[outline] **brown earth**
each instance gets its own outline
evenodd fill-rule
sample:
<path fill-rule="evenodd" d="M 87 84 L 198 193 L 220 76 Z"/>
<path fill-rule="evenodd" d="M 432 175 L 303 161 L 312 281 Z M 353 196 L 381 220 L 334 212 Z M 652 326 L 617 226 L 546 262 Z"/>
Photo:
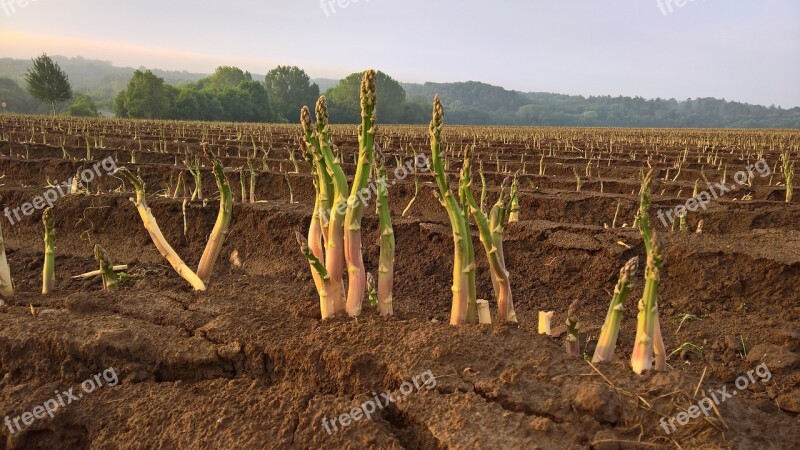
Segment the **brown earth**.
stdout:
<path fill-rule="evenodd" d="M 20 417 L 71 388 L 83 396 L 13 433 L 4 422 L 0 429 L 7 448 L 508 448 L 579 449 L 692 448 L 793 449 L 800 439 L 800 205 L 783 202 L 782 174 L 759 178 L 687 218 L 691 230 L 703 219 L 703 234 L 671 232 L 660 223 L 654 212 L 686 202 L 698 177 L 720 180 L 721 171 L 695 161 L 714 151 L 694 146 L 676 182 L 665 172 L 683 152 L 684 144 L 663 145 L 654 153 L 649 141 L 677 132 L 544 129 L 454 129 L 449 142 L 454 153 L 478 134 L 493 203 L 500 180 L 524 166 L 520 221 L 506 227 L 505 248 L 519 324 L 449 326 L 452 241 L 445 211 L 431 194 L 432 177 L 421 173 L 421 192 L 408 218 L 399 217 L 415 190 L 409 177 L 389 189 L 397 242 L 393 318 L 382 318 L 369 306 L 359 319 L 340 317 L 322 322 L 309 268 L 292 237 L 295 229 L 308 229 L 314 190 L 302 157 L 295 175 L 285 147 L 294 149 L 294 127 L 97 121 L 78 133 L 81 122 L 14 116 L 0 119 L 0 208 L 15 208 L 43 193 L 49 182 L 62 181 L 106 156 L 140 171 L 148 186 L 148 202 L 166 238 L 190 266 L 198 262 L 217 214 L 217 191 L 207 167 L 204 171 L 204 192 L 209 199 L 189 203 L 184 223 L 180 198 L 171 198 L 186 151 L 197 151 L 202 129 L 211 129 L 226 166 L 239 169 L 254 146 L 274 149 L 260 160 L 255 204 L 241 204 L 238 172 L 228 174 L 236 202 L 229 236 L 207 292 L 193 292 L 157 252 L 129 199 L 131 189 L 114 176 L 101 176 L 83 193 L 60 197 L 55 206 L 57 292 L 40 295 L 43 253 L 40 210 L 12 225 L 1 216 L 6 250 L 18 294 L 0 306 L 0 420 Z M 566 355 L 563 339 L 536 334 L 537 311 L 555 310 L 554 325 L 563 324 L 568 305 L 579 298 L 584 352 L 591 358 L 620 267 L 632 256 L 645 256 L 641 237 L 629 226 L 638 203 L 638 176 L 649 151 L 659 174 L 650 219 L 664 239 L 667 254 L 658 301 L 671 370 L 638 377 L 628 366 L 636 325 L 637 302 L 642 292 L 641 270 L 626 309 L 614 362 L 595 365 Z M 74 280 L 70 276 L 96 269 L 92 247 L 100 242 L 117 264 L 129 264 L 128 275 L 118 293 L 102 293 L 100 279 Z M 724 148 L 725 132 L 693 131 L 678 135 L 687 142 L 712 135 L 728 163 L 728 179 L 756 158 L 742 144 L 748 137 L 773 136 L 766 131 L 732 137 Z M 385 152 L 408 156 L 407 148 L 425 149 L 423 128 L 385 127 L 381 141 Z M 661 424 L 723 388 L 736 395 L 668 434 Z M 619 154 L 589 170 L 582 149 L 599 142 L 612 133 L 623 133 Z M 374 271 L 378 261 L 377 220 L 370 210 L 364 221 L 366 269 Z M 383 393 L 397 400 L 346 426 L 337 418 Z M 494 297 L 485 258 L 474 228 L 479 297 Z M 356 143 L 351 128 L 341 127 L 336 137 L 346 161 L 352 161 Z M 769 381 L 762 381 L 763 369 L 740 391 L 735 380 L 760 366 L 769 369 Z M 773 139 L 796 146 L 800 136 L 788 132 Z M 88 393 L 80 386 L 86 379 L 105 386 Z M 764 153 L 772 169 L 781 147 Z M 413 385 L 424 373 L 436 382 Z M 577 193 L 573 167 L 583 178 Z M 88 135 L 92 161 L 84 161 Z M 49 145 L 35 132 L 45 127 Z M 619 204 L 618 227 L 610 227 Z M 547 173 L 538 175 L 541 154 Z M 290 203 L 286 175 L 291 185 L 294 203 Z M 236 251 L 240 268 L 228 259 Z"/>

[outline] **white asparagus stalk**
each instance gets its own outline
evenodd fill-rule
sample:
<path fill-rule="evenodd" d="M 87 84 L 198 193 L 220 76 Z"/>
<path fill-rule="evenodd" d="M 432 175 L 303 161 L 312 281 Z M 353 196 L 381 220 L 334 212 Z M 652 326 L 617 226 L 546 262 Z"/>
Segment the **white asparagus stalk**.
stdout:
<path fill-rule="evenodd" d="M 167 260 L 180 276 L 190 283 L 195 290 L 202 291 L 206 290 L 205 284 L 184 262 L 166 240 L 161 231 L 155 219 L 146 203 L 146 196 L 144 182 L 137 176 L 124 167 L 120 167 L 114 173 L 118 173 L 126 177 L 134 187 L 136 192 L 136 199 L 134 202 L 136 206 L 144 225 L 157 249 Z"/>

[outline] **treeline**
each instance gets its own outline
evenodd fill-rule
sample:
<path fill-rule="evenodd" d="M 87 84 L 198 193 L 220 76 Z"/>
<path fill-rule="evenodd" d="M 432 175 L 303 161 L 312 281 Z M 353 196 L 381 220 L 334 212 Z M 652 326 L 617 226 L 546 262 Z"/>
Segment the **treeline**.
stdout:
<path fill-rule="evenodd" d="M 331 123 L 356 123 L 360 122 L 359 87 L 361 73 L 354 73 L 339 81 L 310 78 L 301 68 L 280 66 L 268 72 L 266 76 L 254 75 L 235 67 L 222 66 L 209 76 L 189 73 L 113 67 L 110 63 L 76 58 L 52 57 L 63 67 L 78 95 L 71 104 L 58 105 L 58 112 L 91 115 L 99 109 L 129 117 L 217 121 L 296 122 L 302 105 L 313 106 L 318 96 L 323 93 L 327 96 Z M 430 102 L 437 93 L 446 107 L 448 124 L 465 125 L 576 126 L 636 127 L 761 128 L 800 128 L 800 107 L 789 109 L 762 106 L 709 98 L 683 100 L 601 96 L 588 97 L 547 93 L 522 93 L 479 82 L 435 83 L 415 84 L 398 82 L 382 72 L 377 73 L 378 119 L 382 123 L 425 124 L 430 120 Z M 0 100 L 8 103 L 8 112 L 46 113 L 49 109 L 20 87 L 26 61 L 0 58 Z"/>
<path fill-rule="evenodd" d="M 114 103 L 114 111 L 119 117 L 160 119 L 247 122 L 275 122 L 290 123 L 299 120 L 300 109 L 304 106 L 313 107 L 320 95 L 320 89 L 303 70 L 297 67 L 280 66 L 269 71 L 262 81 L 254 80 L 252 74 L 235 67 L 221 66 L 210 76 L 197 81 L 174 86 L 149 71 L 136 70 L 126 88 L 118 94 Z M 422 105 L 415 105 L 407 102 L 405 92 L 399 83 L 385 74 L 377 72 L 377 88 L 380 92 L 381 116 L 383 123 L 424 123 L 427 119 Z M 361 74 L 357 72 L 347 77 L 326 92 L 331 123 L 357 123 L 360 119 L 360 97 L 359 93 Z"/>
<path fill-rule="evenodd" d="M 773 106 L 768 107 L 710 98 L 689 99 L 682 101 L 671 99 L 645 99 L 641 97 L 580 96 L 545 93 L 521 93 L 478 82 L 402 84 L 411 101 L 426 101 L 438 93 L 448 111 L 448 123 L 474 125 L 566 126 L 689 128 L 800 128 L 800 107 L 785 109 Z"/>

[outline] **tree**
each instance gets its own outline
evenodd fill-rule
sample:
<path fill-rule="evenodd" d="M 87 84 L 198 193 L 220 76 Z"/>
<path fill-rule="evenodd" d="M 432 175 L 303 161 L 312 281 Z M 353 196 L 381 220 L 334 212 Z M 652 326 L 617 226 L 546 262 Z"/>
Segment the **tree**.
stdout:
<path fill-rule="evenodd" d="M 56 104 L 68 100 L 73 97 L 72 90 L 66 74 L 52 59 L 44 54 L 32 60 L 33 65 L 27 69 L 25 77 L 28 86 L 28 90 L 33 97 L 43 102 L 49 102 L 52 106 L 53 115 L 55 116 L 56 112 Z"/>
<path fill-rule="evenodd" d="M 236 89 L 226 89 L 220 93 L 219 98 L 224 114 L 222 118 L 227 121 L 240 122 L 268 122 L 272 117 L 266 91 L 262 83 L 255 81 L 243 81 Z"/>
<path fill-rule="evenodd" d="M 364 72 L 352 74 L 340 81 L 336 87 L 329 89 L 326 95 L 329 102 L 330 116 L 331 122 L 346 123 L 360 123 L 360 84 Z M 377 107 L 377 116 L 379 123 L 401 123 L 406 112 L 406 95 L 404 90 L 398 82 L 379 70 L 376 75 L 376 87 L 378 99 Z"/>
<path fill-rule="evenodd" d="M 209 89 L 217 91 L 221 91 L 227 88 L 236 88 L 243 82 L 252 81 L 252 76 L 249 72 L 245 72 L 236 67 L 228 66 L 221 66 L 216 68 L 215 72 L 210 76 L 201 80 L 197 84 L 199 89 Z"/>
<path fill-rule="evenodd" d="M 186 86 L 182 86 L 178 88 L 179 91 L 176 100 L 171 104 L 169 116 L 171 119 L 196 120 L 201 120 L 201 115 L 198 100 L 198 92 Z"/>
<path fill-rule="evenodd" d="M 92 117 L 98 117 L 99 113 L 98 108 L 90 96 L 86 95 L 81 95 L 75 99 L 75 100 L 69 107 L 68 111 L 71 116 Z"/>
<path fill-rule="evenodd" d="M 126 91 L 122 89 L 115 98 L 113 106 L 116 116 L 126 118 L 124 117 L 128 117 L 128 113 L 126 107 L 125 109 Z"/>
<path fill-rule="evenodd" d="M 292 123 L 296 121 L 299 116 L 300 109 L 304 106 L 314 107 L 320 93 L 318 85 L 310 82 L 309 76 L 301 69 L 295 66 L 278 66 L 268 72 L 265 78 L 265 86 L 273 113 L 280 120 Z"/>
<path fill-rule="evenodd" d="M 125 117 L 154 119 L 166 117 L 170 106 L 169 97 L 170 93 L 162 78 L 156 76 L 149 70 L 143 72 L 136 69 L 126 89 L 120 93 L 115 103 L 115 110 L 118 115 Z"/>

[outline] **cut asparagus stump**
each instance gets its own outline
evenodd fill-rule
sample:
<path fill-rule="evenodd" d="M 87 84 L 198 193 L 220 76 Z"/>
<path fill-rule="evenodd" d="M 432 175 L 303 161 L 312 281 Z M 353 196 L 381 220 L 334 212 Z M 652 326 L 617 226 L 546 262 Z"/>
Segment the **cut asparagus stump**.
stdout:
<path fill-rule="evenodd" d="M 630 292 L 632 281 L 638 266 L 638 257 L 634 257 L 628 261 L 620 271 L 619 279 L 615 287 L 614 292 L 598 342 L 592 361 L 594 363 L 613 360 L 620 325 L 624 309 L 624 305 Z"/>
<path fill-rule="evenodd" d="M 476 301 L 477 309 L 478 320 L 480 324 L 492 324 L 491 318 L 491 314 L 489 304 L 487 300 L 480 299 Z"/>
<path fill-rule="evenodd" d="M 102 278 L 104 291 L 111 292 L 117 291 L 118 287 L 118 280 L 111 260 L 107 253 L 100 244 L 95 244 L 94 251 L 95 258 L 99 265 Z"/>
<path fill-rule="evenodd" d="M 51 293 L 55 286 L 55 254 L 54 231 L 54 222 L 52 208 L 48 207 L 43 212 L 42 219 L 44 230 L 44 257 L 42 294 L 45 295 Z"/>
<path fill-rule="evenodd" d="M 552 311 L 544 312 L 546 311 L 538 311 L 538 334 L 544 334 L 548 336 L 552 334 L 551 327 L 551 323 L 554 312 Z"/>
<path fill-rule="evenodd" d="M 113 173 L 122 175 L 133 185 L 136 192 L 136 198 L 134 202 L 145 227 L 158 251 L 164 256 L 178 274 L 188 282 L 195 290 L 202 291 L 206 290 L 205 284 L 183 261 L 166 240 L 157 224 L 156 220 L 146 202 L 146 195 L 144 182 L 126 168 L 120 167 Z"/>

